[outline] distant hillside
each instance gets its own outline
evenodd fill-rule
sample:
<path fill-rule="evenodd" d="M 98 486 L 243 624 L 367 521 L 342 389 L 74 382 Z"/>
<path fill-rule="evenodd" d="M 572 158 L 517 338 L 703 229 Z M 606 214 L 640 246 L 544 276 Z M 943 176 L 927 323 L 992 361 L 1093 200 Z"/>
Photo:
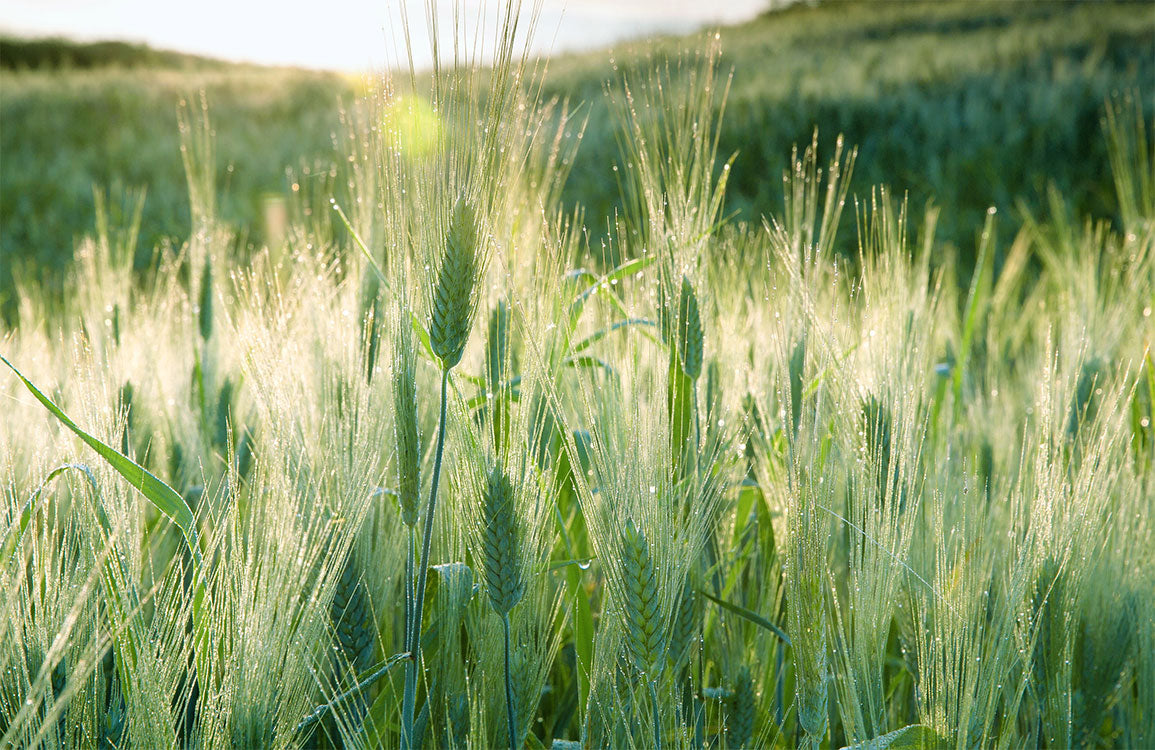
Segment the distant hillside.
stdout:
<path fill-rule="evenodd" d="M 1054 184 L 1076 210 L 1109 215 L 1114 194 L 1100 121 L 1105 98 L 1115 92 L 1138 92 L 1148 119 L 1155 115 L 1155 4 L 1126 2 L 874 2 L 862 0 L 795 6 L 766 14 L 748 23 L 722 28 L 723 68 L 733 68 L 733 80 L 718 150 L 723 157 L 738 153 L 729 181 L 728 205 L 746 220 L 782 210 L 781 178 L 793 143 L 807 143 L 816 127 L 827 154 L 840 134 L 860 151 L 851 189 L 862 196 L 875 184 L 887 184 L 899 195 L 908 194 L 915 220 L 929 200 L 945 208 L 938 224 L 938 238 L 957 245 L 966 260 L 988 205 L 1005 210 L 1046 206 L 1048 185 Z M 615 49 L 612 68 L 605 52 L 562 57 L 551 63 L 549 93 L 591 103 L 589 129 L 573 170 L 568 195 L 584 203 L 592 216 L 602 216 L 617 203 L 616 180 L 605 158 L 616 151 L 612 118 L 602 95 L 602 81 L 621 76 L 643 76 L 651 61 L 696 46 L 693 35 Z"/>
<path fill-rule="evenodd" d="M 735 71 L 719 148 L 724 157 L 737 152 L 727 203 L 742 221 L 781 211 L 781 175 L 793 143 L 807 143 L 816 127 L 827 154 L 839 133 L 860 150 L 851 190 L 861 197 L 879 182 L 908 197 L 916 221 L 930 200 L 943 207 L 937 236 L 958 248 L 965 263 L 987 207 L 1045 209 L 1048 186 L 1054 184 L 1075 211 L 1110 217 L 1113 190 L 1100 123 L 1103 101 L 1115 91 L 1138 91 L 1148 117 L 1155 113 L 1155 4 L 1103 2 L 874 2 L 858 0 L 794 6 L 721 31 L 724 67 Z M 356 96 L 356 81 L 336 74 L 239 66 L 119 43 L 85 45 L 4 41 L 0 48 L 0 256 L 0 298 L 15 267 L 54 283 L 61 278 L 76 238 L 93 227 L 92 185 L 148 188 L 139 261 L 147 264 L 152 246 L 169 236 L 178 242 L 188 230 L 186 185 L 180 161 L 175 110 L 178 101 L 204 89 L 217 133 L 221 216 L 239 227 L 247 241 L 258 241 L 261 196 L 298 188 L 319 195 L 337 185 L 339 103 Z M 621 45 L 613 50 L 562 56 L 550 62 L 546 93 L 583 104 L 590 120 L 564 199 L 585 206 L 596 234 L 619 201 L 613 163 L 621 161 L 602 87 L 623 75 L 642 76 L 655 60 L 701 45 L 698 35 Z"/>
<path fill-rule="evenodd" d="M 118 41 L 106 41 L 83 43 L 61 38 L 40 38 L 32 39 L 3 35 L 0 39 L 0 69 L 13 71 L 30 70 L 87 69 L 106 67 L 139 68 L 159 68 L 189 70 L 200 69 L 219 69 L 229 66 L 224 62 L 211 58 L 157 49 L 147 45 Z"/>

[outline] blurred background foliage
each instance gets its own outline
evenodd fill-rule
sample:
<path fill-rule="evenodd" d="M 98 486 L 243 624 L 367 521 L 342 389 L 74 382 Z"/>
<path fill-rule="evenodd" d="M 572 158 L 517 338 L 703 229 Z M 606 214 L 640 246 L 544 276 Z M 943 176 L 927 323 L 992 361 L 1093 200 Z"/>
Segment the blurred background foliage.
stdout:
<path fill-rule="evenodd" d="M 816 127 L 825 153 L 839 134 L 860 152 L 850 191 L 861 198 L 879 182 L 908 197 L 916 217 L 929 202 L 952 208 L 940 216 L 936 235 L 965 278 L 986 209 L 1035 210 L 1045 205 L 1052 184 L 1073 211 L 1111 218 L 1112 186 L 1100 121 L 1104 100 L 1114 91 L 1136 91 L 1148 120 L 1155 109 L 1155 4 L 1106 2 L 988 3 L 979 2 L 883 3 L 860 0 L 794 6 L 721 31 L 724 69 L 734 69 L 718 153 L 735 156 L 726 208 L 733 219 L 754 222 L 781 209 L 781 178 L 794 143 L 807 143 Z M 150 268 L 155 248 L 180 244 L 190 231 L 187 187 L 180 157 L 176 105 L 205 92 L 215 129 L 221 218 L 238 229 L 239 249 L 266 242 L 268 201 L 305 189 L 325 193 L 338 183 L 343 128 L 340 113 L 364 88 L 358 76 L 232 64 L 120 43 L 81 45 L 59 40 L 32 41 L 0 40 L 0 305 L 11 304 L 13 278 L 27 278 L 58 294 L 77 240 L 94 226 L 93 186 L 108 188 L 113 213 L 119 196 L 147 187 L 136 269 Z M 566 99 L 576 108 L 573 130 L 589 119 L 564 195 L 566 205 L 583 205 L 591 216 L 611 216 L 620 199 L 616 165 L 623 164 L 604 91 L 605 82 L 650 69 L 654 61 L 698 45 L 694 36 L 625 44 L 608 51 L 561 56 L 551 61 L 543 94 Z"/>

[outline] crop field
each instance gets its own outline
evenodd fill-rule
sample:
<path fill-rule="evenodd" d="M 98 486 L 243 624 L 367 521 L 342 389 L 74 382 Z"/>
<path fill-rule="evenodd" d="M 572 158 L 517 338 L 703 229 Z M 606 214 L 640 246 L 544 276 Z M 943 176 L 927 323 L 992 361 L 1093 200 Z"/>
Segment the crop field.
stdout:
<path fill-rule="evenodd" d="M 222 109 L 211 94 L 186 96 L 141 153 L 171 140 L 184 184 L 158 201 L 130 181 L 92 190 L 92 225 L 51 271 L 39 269 L 38 211 L 11 190 L 12 89 L 25 116 L 70 86 L 105 80 L 109 100 L 140 92 L 108 81 L 149 81 L 172 93 L 174 71 L 4 72 L 3 260 L 0 329 L 0 748 L 786 749 L 1142 748 L 1155 746 L 1155 134 L 1152 116 L 1154 18 L 1140 6 L 1066 7 L 1112 39 L 1077 76 L 1059 72 L 1038 89 L 1025 56 L 1004 77 L 978 72 L 973 92 L 1004 79 L 1003 96 L 1082 93 L 1077 105 L 1025 114 L 950 101 L 1062 136 L 1011 164 L 965 140 L 910 143 L 873 129 L 868 82 L 887 91 L 893 70 L 858 71 L 863 100 L 839 109 L 850 58 L 830 57 L 828 112 L 863 112 L 861 120 L 807 121 L 803 135 L 762 164 L 734 150 L 739 137 L 755 152 L 778 139 L 742 74 L 759 40 L 802 50 L 809 18 L 842 19 L 847 35 L 868 3 L 769 13 L 732 34 L 702 34 L 635 49 L 603 87 L 582 93 L 580 55 L 550 69 L 519 56 L 526 22 L 511 7 L 483 65 L 464 27 L 435 72 L 382 75 L 360 85 L 326 74 L 217 68 L 202 61 L 179 74 L 207 89 L 240 81 Z M 277 200 L 246 202 L 230 189 L 235 163 L 220 156 L 259 108 L 254 80 L 302 81 L 331 108 L 297 141 L 275 139 L 247 164 L 282 164 L 296 143 L 303 153 Z M 1067 32 L 1050 5 L 988 6 L 883 5 L 877 25 L 946 36 L 1011 28 L 1022 43 L 1035 13 L 1040 49 Z M 938 200 L 882 185 L 920 173 L 947 192 Z M 79 177 L 47 171 L 20 179 L 67 193 Z M 309 148 L 312 132 L 340 156 L 330 163 Z M 913 82 L 895 112 L 923 98 Z M 822 65 L 815 51 L 796 70 Z"/>

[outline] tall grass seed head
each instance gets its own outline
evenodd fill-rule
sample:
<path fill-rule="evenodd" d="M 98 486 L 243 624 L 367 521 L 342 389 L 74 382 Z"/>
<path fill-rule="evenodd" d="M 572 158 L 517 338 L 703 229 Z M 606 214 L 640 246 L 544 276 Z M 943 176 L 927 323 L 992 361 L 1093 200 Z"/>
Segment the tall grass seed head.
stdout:
<path fill-rule="evenodd" d="M 200 286 L 198 298 L 198 328 L 202 339 L 207 342 L 212 336 L 214 323 L 213 316 L 212 266 L 211 258 L 206 258 L 200 281 Z"/>
<path fill-rule="evenodd" d="M 622 571 L 626 579 L 622 588 L 625 619 L 627 647 L 637 670 L 645 675 L 651 673 L 663 656 L 665 644 L 664 629 L 660 614 L 660 590 L 657 573 L 644 531 L 638 528 L 632 518 L 627 520 L 621 536 Z"/>
<path fill-rule="evenodd" d="M 684 374 L 692 380 L 697 380 L 702 371 L 703 355 L 703 333 L 697 296 L 689 279 L 683 274 L 680 286 L 677 323 L 678 329 L 677 344 L 681 363 Z"/>
<path fill-rule="evenodd" d="M 352 553 L 336 582 L 334 594 L 330 607 L 330 620 L 335 632 L 337 643 L 344 658 L 355 672 L 360 672 L 371 666 L 375 639 L 371 622 L 372 614 L 368 594 L 360 578 L 361 567 Z"/>
<path fill-rule="evenodd" d="M 472 204 L 465 196 L 458 198 L 452 209 L 442 257 L 431 303 L 430 345 L 447 370 L 460 363 L 468 338 L 477 302 L 477 288 L 484 265 L 481 253 L 478 218 Z"/>
<path fill-rule="evenodd" d="M 744 665 L 739 671 L 727 708 L 726 725 L 727 747 L 737 749 L 748 747 L 754 730 L 756 708 L 754 688 L 749 668 Z"/>
<path fill-rule="evenodd" d="M 415 370 L 415 355 L 408 312 L 404 306 L 399 306 L 394 335 L 395 345 L 392 375 L 392 391 L 394 406 L 394 425 L 398 470 L 398 499 L 400 503 L 403 523 L 411 528 L 416 524 L 420 505 L 420 447 Z"/>
<path fill-rule="evenodd" d="M 514 488 L 501 466 L 497 463 L 487 475 L 482 501 L 483 524 L 482 545 L 486 587 L 491 604 L 497 613 L 504 616 L 521 600 L 524 592 L 524 573 L 520 547 L 521 539 Z"/>

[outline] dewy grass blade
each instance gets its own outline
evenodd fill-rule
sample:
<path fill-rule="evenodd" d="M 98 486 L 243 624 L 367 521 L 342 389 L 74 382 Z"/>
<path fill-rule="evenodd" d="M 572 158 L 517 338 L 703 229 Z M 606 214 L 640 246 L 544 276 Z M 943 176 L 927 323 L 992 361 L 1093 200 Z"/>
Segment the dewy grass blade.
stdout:
<path fill-rule="evenodd" d="M 791 640 L 785 632 L 766 618 L 743 607 L 731 603 L 717 597 L 705 590 L 699 590 L 698 593 L 723 608 L 746 619 L 755 624 L 773 633 L 787 645 L 791 645 Z"/>
<path fill-rule="evenodd" d="M 352 225 L 347 216 L 339 204 L 332 202 L 332 207 L 353 239 L 354 243 L 358 248 L 367 261 L 379 280 L 392 293 L 392 286 L 384 272 L 365 243 Z"/>
<path fill-rule="evenodd" d="M 319 706 L 307 716 L 303 718 L 297 726 L 295 731 L 300 732 L 324 717 L 326 713 L 339 706 L 343 702 L 369 688 L 389 671 L 393 667 L 410 657 L 408 653 L 399 653 L 370 668 L 354 687 L 336 696 L 328 702 Z"/>
<path fill-rule="evenodd" d="M 978 257 L 967 299 L 959 356 L 953 374 L 952 389 L 956 419 L 961 410 L 961 397 L 964 377 L 976 331 L 985 303 L 993 272 L 994 261 L 992 257 L 994 240 L 995 212 L 993 208 L 988 210 L 981 236 Z"/>
<path fill-rule="evenodd" d="M 85 477 L 94 490 L 98 492 L 98 487 L 90 468 L 82 464 L 64 464 L 52 470 L 28 498 L 17 515 L 15 523 L 8 529 L 0 546 L 0 560 L 6 560 L 20 545 L 25 531 L 38 507 L 45 497 L 44 492 L 48 485 L 58 477 L 70 470 L 81 472 Z M 109 523 L 98 506 L 98 518 L 101 522 L 106 532 L 110 531 Z"/>
<path fill-rule="evenodd" d="M 0 360 L 12 370 L 39 402 L 63 424 L 107 461 L 113 468 L 162 512 L 172 520 L 180 529 L 198 567 L 202 565 L 195 519 L 191 509 L 179 494 L 164 482 L 138 464 L 80 428 L 55 404 L 1 354 Z"/>

